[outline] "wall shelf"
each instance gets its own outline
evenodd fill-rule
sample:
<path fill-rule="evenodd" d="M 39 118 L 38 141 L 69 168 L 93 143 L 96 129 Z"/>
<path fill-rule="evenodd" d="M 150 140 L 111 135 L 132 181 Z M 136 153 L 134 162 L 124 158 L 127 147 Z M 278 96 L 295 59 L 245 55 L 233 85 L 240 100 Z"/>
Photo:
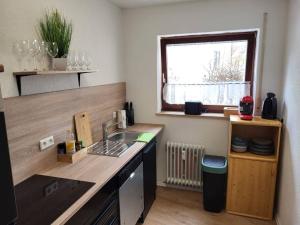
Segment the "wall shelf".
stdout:
<path fill-rule="evenodd" d="M 81 75 L 83 74 L 94 73 L 98 71 L 99 70 L 79 70 L 71 71 L 67 70 L 69 71 L 27 71 L 13 72 L 13 74 L 16 78 L 19 95 L 21 95 L 21 86 L 22 88 L 21 79 L 23 77 L 29 76 L 44 75 L 51 75 L 68 74 L 72 74 L 77 75 L 78 79 L 78 84 L 80 88 L 81 80 Z"/>

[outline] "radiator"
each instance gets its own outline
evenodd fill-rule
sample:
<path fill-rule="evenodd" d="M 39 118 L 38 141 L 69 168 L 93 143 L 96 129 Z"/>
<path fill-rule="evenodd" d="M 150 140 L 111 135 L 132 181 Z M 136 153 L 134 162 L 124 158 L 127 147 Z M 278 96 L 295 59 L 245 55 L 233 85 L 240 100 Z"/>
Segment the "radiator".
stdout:
<path fill-rule="evenodd" d="M 181 143 L 167 142 L 167 178 L 166 183 L 168 184 L 177 185 L 195 188 L 201 188 L 202 184 L 201 160 L 204 154 L 204 147 L 199 145 L 183 144 Z"/>

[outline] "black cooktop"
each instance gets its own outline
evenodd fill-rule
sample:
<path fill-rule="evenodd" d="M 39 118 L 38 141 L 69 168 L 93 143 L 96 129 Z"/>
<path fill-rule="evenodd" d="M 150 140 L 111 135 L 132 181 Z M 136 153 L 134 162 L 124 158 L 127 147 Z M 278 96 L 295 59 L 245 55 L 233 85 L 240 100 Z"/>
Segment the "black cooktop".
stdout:
<path fill-rule="evenodd" d="M 18 213 L 17 225 L 46 225 L 52 223 L 86 192 L 95 184 L 93 183 L 74 180 L 38 175 L 34 175 L 16 186 L 15 190 Z"/>

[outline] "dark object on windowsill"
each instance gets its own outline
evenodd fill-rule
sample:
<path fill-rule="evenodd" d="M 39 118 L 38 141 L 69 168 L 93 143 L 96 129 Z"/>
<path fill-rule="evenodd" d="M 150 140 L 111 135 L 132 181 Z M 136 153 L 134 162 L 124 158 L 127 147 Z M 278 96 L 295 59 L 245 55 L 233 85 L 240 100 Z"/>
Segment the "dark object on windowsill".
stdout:
<path fill-rule="evenodd" d="M 201 115 L 201 113 L 205 112 L 204 107 L 203 109 L 203 104 L 200 102 L 185 102 L 185 108 L 184 106 L 185 114 L 188 115 Z"/>
<path fill-rule="evenodd" d="M 267 93 L 267 98 L 265 100 L 263 105 L 262 118 L 266 119 L 270 119 L 272 120 L 277 118 L 277 100 L 274 93 Z"/>
<path fill-rule="evenodd" d="M 4 72 L 4 65 L 0 64 L 0 72 Z"/>

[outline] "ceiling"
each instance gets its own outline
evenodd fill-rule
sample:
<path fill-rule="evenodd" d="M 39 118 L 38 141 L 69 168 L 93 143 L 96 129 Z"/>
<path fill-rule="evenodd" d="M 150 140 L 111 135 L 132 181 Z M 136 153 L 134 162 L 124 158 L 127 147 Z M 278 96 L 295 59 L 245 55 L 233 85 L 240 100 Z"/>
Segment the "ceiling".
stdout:
<path fill-rule="evenodd" d="M 167 4 L 174 3 L 183 2 L 196 1 L 194 0 L 109 0 L 112 2 L 116 5 L 122 8 L 132 8 L 148 6 L 157 5 Z"/>

